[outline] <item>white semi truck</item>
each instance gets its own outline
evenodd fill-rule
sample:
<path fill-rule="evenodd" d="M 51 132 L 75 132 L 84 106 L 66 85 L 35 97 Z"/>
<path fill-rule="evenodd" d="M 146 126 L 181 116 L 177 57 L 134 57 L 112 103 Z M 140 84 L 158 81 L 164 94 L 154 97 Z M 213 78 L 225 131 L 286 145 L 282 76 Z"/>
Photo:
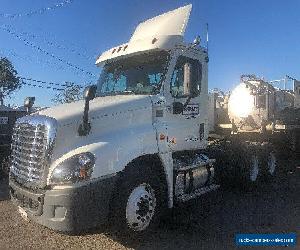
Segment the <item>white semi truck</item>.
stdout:
<path fill-rule="evenodd" d="M 233 150 L 225 151 L 217 145 L 208 148 L 208 54 L 206 49 L 200 46 L 198 37 L 193 43 L 186 43 L 183 39 L 192 6 L 188 5 L 148 20 L 138 25 L 129 42 L 115 47 L 103 53 L 96 61 L 96 65 L 103 68 L 97 86 L 90 86 L 85 91 L 85 100 L 50 108 L 18 119 L 14 129 L 12 148 L 10 176 L 10 185 L 11 199 L 19 206 L 19 211 L 23 216 L 52 229 L 67 232 L 83 230 L 111 222 L 125 231 L 139 234 L 148 230 L 155 225 L 164 210 L 219 188 L 219 175 L 226 172 L 225 164 L 218 169 L 214 167 L 215 160 L 209 157 L 222 157 L 216 159 L 221 165 L 224 154 L 233 158 L 235 162 L 230 165 L 244 170 L 239 172 L 243 183 L 256 183 L 260 165 L 254 150 L 237 153 Z M 267 166 L 274 167 L 271 160 Z"/>

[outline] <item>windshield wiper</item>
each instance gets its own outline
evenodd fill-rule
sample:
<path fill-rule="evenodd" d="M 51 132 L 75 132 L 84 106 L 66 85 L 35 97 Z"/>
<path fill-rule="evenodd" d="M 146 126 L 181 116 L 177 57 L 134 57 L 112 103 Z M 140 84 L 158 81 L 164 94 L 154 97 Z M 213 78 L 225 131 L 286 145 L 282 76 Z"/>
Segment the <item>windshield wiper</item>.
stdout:
<path fill-rule="evenodd" d="M 126 91 L 122 91 L 122 93 L 129 94 L 135 94 L 133 91 L 129 90 L 124 90 Z"/>
<path fill-rule="evenodd" d="M 125 95 L 136 94 L 132 91 L 126 90 L 128 91 L 115 91 L 111 92 L 101 93 L 101 96 L 108 96 L 121 95 Z"/>

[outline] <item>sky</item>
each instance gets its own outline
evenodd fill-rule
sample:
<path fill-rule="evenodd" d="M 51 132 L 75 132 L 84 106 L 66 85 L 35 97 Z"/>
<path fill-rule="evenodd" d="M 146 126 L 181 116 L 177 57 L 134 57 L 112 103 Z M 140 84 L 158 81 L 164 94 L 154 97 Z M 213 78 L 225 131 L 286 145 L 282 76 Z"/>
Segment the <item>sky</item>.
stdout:
<path fill-rule="evenodd" d="M 139 22 L 173 9 L 192 3 L 193 7 L 186 33 L 185 40 L 191 42 L 197 34 L 201 36 L 204 46 L 206 37 L 206 23 L 209 23 L 209 89 L 218 88 L 227 91 L 238 85 L 240 74 L 255 74 L 268 80 L 281 79 L 287 74 L 300 80 L 299 60 L 300 56 L 300 28 L 300 1 L 296 0 L 279 1 L 257 0 L 246 1 L 238 0 L 196 0 L 192 1 L 158 0 L 147 1 L 143 0 L 112 0 L 108 1 L 96 0 L 85 1 L 81 0 L 0 0 L 0 57 L 8 57 L 12 62 L 19 76 L 59 84 L 67 82 L 74 82 L 83 86 L 96 82 L 101 69 L 95 67 L 95 61 L 98 55 L 110 48 L 128 41 Z M 27 85 L 23 85 L 21 89 L 10 97 L 5 99 L 5 104 L 22 105 L 26 96 L 36 96 L 36 106 L 51 106 L 55 104 L 51 101 L 58 90 L 39 88 Z"/>

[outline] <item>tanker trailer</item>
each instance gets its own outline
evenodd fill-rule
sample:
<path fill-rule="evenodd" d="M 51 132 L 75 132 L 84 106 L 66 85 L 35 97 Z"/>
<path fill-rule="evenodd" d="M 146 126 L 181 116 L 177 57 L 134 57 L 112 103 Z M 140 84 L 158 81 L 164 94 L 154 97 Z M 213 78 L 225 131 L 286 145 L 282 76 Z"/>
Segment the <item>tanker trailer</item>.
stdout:
<path fill-rule="evenodd" d="M 232 131 L 235 133 L 241 133 L 258 132 L 258 136 L 263 137 L 259 134 L 266 134 L 263 138 L 272 139 L 273 143 L 281 141 L 287 143 L 293 152 L 299 152 L 299 140 L 300 118 L 300 110 L 297 104 L 297 93 L 295 89 L 291 90 L 275 88 L 273 85 L 263 79 L 259 78 L 254 75 L 241 75 L 241 82 L 232 92 L 229 98 L 228 105 L 228 115 L 232 125 Z"/>
<path fill-rule="evenodd" d="M 297 95 L 295 86 L 293 90 L 280 89 L 275 87 L 269 82 L 254 75 L 242 75 L 240 83 L 228 94 L 218 91 L 211 91 L 209 98 L 209 122 L 211 143 L 214 145 L 216 140 L 226 142 L 226 152 L 233 151 L 232 157 L 228 159 L 224 156 L 224 162 L 219 164 L 232 165 L 232 160 L 237 158 L 240 163 L 243 157 L 247 157 L 248 154 L 239 154 L 239 151 L 247 152 L 256 155 L 255 161 L 257 166 L 255 176 L 263 176 L 274 177 L 279 169 L 279 159 L 283 160 L 284 164 L 290 166 L 294 165 L 294 160 L 299 160 L 300 109 L 295 105 L 297 102 Z M 235 156 L 240 155 L 240 157 Z"/>
<path fill-rule="evenodd" d="M 262 79 L 259 79 L 253 76 L 241 76 L 241 82 L 232 92 L 229 98 L 228 107 L 228 114 L 231 122 L 235 131 L 243 132 L 250 131 L 258 131 L 264 128 L 267 124 L 271 122 L 274 117 L 276 111 L 275 104 L 275 93 L 276 91 L 274 87 Z"/>
<path fill-rule="evenodd" d="M 254 75 L 242 75 L 240 84 L 234 89 L 230 95 L 228 103 L 228 115 L 232 124 L 232 128 L 237 132 L 264 132 L 270 129 L 273 133 L 279 130 L 291 130 L 295 129 L 300 125 L 299 118 L 299 108 L 295 106 L 296 100 L 295 90 L 289 90 L 276 88 L 271 84 L 263 79 L 259 78 Z"/>

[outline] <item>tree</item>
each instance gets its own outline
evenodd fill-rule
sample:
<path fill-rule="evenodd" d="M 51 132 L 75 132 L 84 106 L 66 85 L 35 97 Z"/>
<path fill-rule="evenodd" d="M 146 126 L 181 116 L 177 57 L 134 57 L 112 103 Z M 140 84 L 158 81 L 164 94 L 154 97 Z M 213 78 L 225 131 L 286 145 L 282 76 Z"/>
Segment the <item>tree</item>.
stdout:
<path fill-rule="evenodd" d="M 5 57 L 1 58 L 0 59 L 0 104 L 3 105 L 3 100 L 4 98 L 9 96 L 12 92 L 17 90 L 21 87 L 21 83 L 18 77 L 17 76 L 17 72 L 14 68 L 11 62 Z"/>
<path fill-rule="evenodd" d="M 51 100 L 56 103 L 62 103 L 60 104 L 66 103 L 70 103 L 82 99 L 82 95 L 81 86 L 72 84 L 68 86 L 63 90 L 55 95 L 55 97 Z"/>

